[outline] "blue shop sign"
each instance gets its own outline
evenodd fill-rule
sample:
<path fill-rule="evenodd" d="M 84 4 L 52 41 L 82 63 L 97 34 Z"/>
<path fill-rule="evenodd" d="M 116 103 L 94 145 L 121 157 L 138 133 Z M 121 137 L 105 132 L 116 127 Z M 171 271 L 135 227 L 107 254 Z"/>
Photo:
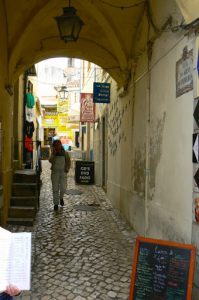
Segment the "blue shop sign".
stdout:
<path fill-rule="evenodd" d="M 94 82 L 93 85 L 93 102 L 96 103 L 110 103 L 110 83 L 104 83 Z"/>

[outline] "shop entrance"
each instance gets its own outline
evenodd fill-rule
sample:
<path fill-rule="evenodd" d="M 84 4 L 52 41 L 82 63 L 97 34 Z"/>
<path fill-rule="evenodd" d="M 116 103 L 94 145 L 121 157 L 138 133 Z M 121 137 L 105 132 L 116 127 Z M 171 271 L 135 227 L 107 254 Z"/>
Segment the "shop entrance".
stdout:
<path fill-rule="evenodd" d="M 56 131 L 55 128 L 44 128 L 44 145 L 51 145 L 52 143 L 52 138 L 55 134 Z"/>

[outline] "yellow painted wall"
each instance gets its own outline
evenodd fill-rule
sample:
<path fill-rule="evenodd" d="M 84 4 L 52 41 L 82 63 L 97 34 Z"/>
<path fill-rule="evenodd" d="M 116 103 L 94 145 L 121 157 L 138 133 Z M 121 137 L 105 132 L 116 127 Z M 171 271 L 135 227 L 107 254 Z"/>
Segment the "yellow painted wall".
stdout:
<path fill-rule="evenodd" d="M 2 157 L 1 183 L 3 186 L 3 206 L 1 209 L 1 223 L 3 224 L 6 222 L 9 203 L 10 199 L 11 181 L 12 176 L 11 161 L 12 136 L 12 127 L 13 105 L 13 99 L 8 93 L 4 86 L 9 84 L 8 71 L 8 67 L 7 63 L 8 57 L 7 52 L 8 54 L 7 43 L 7 28 L 5 16 L 6 16 L 4 9 L 4 4 L 3 6 L 4 1 L 0 1 L 0 37 L 1 41 L 0 54 L 0 118 L 2 121 L 3 138 Z"/>

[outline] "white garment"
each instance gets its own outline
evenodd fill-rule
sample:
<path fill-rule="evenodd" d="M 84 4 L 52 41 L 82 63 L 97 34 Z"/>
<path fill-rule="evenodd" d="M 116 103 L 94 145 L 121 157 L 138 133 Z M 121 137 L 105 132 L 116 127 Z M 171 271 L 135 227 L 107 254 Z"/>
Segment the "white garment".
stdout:
<path fill-rule="evenodd" d="M 33 122 L 34 113 L 33 108 L 28 108 L 26 105 L 25 108 L 26 121 L 31 122 Z"/>
<path fill-rule="evenodd" d="M 66 189 L 67 179 L 67 174 L 64 172 L 65 168 L 65 156 L 55 156 L 55 160 L 52 166 L 51 180 L 52 180 L 53 199 L 54 205 L 58 205 L 60 200 L 61 198 L 62 200 Z"/>
<path fill-rule="evenodd" d="M 53 172 L 52 170 L 51 177 L 52 183 L 53 197 L 53 201 L 54 205 L 58 205 L 61 198 L 62 200 L 63 198 L 66 190 L 67 180 L 67 174 L 63 172 L 59 171 Z"/>

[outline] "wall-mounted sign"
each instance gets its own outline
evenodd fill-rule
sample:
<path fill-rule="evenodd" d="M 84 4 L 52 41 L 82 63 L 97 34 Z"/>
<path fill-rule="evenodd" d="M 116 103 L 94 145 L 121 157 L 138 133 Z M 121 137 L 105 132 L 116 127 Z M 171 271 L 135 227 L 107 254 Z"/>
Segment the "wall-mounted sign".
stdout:
<path fill-rule="evenodd" d="M 193 50 L 188 51 L 187 47 L 186 46 L 183 50 L 183 54 L 181 59 L 177 61 L 176 66 L 176 97 L 178 97 L 182 95 L 187 92 L 191 91 L 193 88 Z"/>
<path fill-rule="evenodd" d="M 80 99 L 81 103 L 80 112 L 80 122 L 95 122 L 95 104 L 93 102 L 93 94 L 91 93 L 81 93 Z"/>
<path fill-rule="evenodd" d="M 80 118 L 79 114 L 77 115 L 68 115 L 68 122 L 79 122 Z"/>
<path fill-rule="evenodd" d="M 67 114 L 62 114 L 58 115 L 58 122 L 59 126 L 66 126 L 68 121 L 68 119 Z"/>
<path fill-rule="evenodd" d="M 45 127 L 54 127 L 58 126 L 58 116 L 56 115 L 47 116 L 45 115 L 42 120 L 42 126 Z"/>
<path fill-rule="evenodd" d="M 96 103 L 110 103 L 110 83 L 106 83 L 94 82 L 93 85 L 93 102 Z"/>

